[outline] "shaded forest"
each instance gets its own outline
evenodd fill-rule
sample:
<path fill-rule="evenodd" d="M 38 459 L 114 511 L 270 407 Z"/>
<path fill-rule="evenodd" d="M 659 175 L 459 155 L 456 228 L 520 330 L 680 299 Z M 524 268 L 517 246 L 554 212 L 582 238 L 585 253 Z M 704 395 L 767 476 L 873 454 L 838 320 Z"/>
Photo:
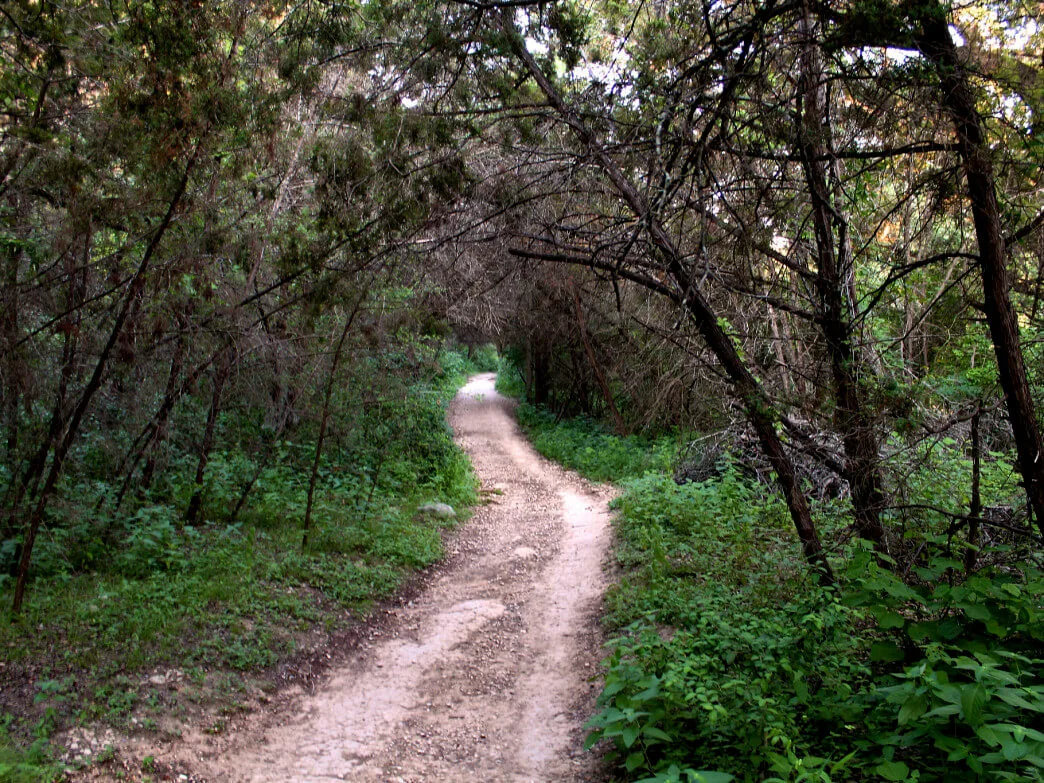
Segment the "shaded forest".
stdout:
<path fill-rule="evenodd" d="M 251 670 L 290 655 L 313 628 L 336 625 L 440 556 L 439 523 L 416 511 L 430 501 L 474 504 L 476 483 L 443 422 L 444 406 L 467 372 L 498 369 L 539 449 L 593 477 L 623 483 L 616 553 L 625 574 L 607 602 L 607 621 L 617 632 L 591 740 L 616 748 L 621 777 L 651 780 L 1039 780 L 1044 769 L 1043 582 L 1044 237 L 1041 8 L 1018 2 L 531 2 L 527 0 L 93 3 L 14 0 L 0 9 L 0 584 L 8 662 L 2 707 L 32 720 L 5 719 L 16 767 L 39 763 L 61 706 L 76 703 L 83 719 L 121 720 L 122 672 L 179 659 L 189 647 L 199 669 Z"/>

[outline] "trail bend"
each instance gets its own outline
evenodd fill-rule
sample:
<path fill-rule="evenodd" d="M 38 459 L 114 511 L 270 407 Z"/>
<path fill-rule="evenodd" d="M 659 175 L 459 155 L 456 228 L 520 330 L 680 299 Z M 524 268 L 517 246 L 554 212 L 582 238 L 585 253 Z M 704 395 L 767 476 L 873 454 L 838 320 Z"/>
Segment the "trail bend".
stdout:
<path fill-rule="evenodd" d="M 252 746 L 200 754 L 207 780 L 233 783 L 340 780 L 409 783 L 425 781 L 502 781 L 513 783 L 604 780 L 598 757 L 582 752 L 583 723 L 592 711 L 601 639 L 598 616 L 606 579 L 602 568 L 609 542 L 608 489 L 589 484 L 540 457 L 518 432 L 509 401 L 495 392 L 492 373 L 473 377 L 451 404 L 450 421 L 457 441 L 470 457 L 489 499 L 450 541 L 450 557 L 438 576 L 366 645 L 360 646 L 314 695 L 301 697 L 294 712 L 262 730 Z"/>

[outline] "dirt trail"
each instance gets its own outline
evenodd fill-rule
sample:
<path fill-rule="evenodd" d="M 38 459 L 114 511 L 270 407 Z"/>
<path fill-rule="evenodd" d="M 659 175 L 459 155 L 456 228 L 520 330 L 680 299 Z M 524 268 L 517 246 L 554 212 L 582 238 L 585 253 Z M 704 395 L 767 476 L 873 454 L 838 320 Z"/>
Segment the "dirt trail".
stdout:
<path fill-rule="evenodd" d="M 211 781 L 479 781 L 535 782 L 601 780 L 598 759 L 581 751 L 582 726 L 592 707 L 600 640 L 597 616 L 605 581 L 602 568 L 608 545 L 608 490 L 589 485 L 538 456 L 519 434 L 507 401 L 494 391 L 492 374 L 474 377 L 453 402 L 449 418 L 458 442 L 467 451 L 492 502 L 482 507 L 452 541 L 449 561 L 431 585 L 406 606 L 324 684 L 314 696 L 302 696 L 296 714 L 254 736 L 257 742 L 204 760 L 201 772 Z"/>

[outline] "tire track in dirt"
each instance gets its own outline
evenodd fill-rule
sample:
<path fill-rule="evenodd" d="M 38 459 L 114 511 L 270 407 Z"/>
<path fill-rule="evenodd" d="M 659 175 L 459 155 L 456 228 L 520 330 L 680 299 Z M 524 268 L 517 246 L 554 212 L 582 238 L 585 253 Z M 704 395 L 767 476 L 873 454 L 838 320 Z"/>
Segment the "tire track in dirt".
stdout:
<path fill-rule="evenodd" d="M 598 616 L 606 581 L 602 568 L 609 541 L 608 488 L 590 485 L 538 456 L 519 433 L 511 412 L 511 403 L 494 391 L 492 373 L 473 377 L 451 405 L 450 422 L 458 442 L 469 455 L 490 501 L 452 538 L 449 563 L 431 585 L 400 611 L 372 642 L 334 672 L 316 695 L 302 697 L 294 714 L 262 731 L 250 745 L 202 760 L 207 780 L 231 783 L 270 781 L 505 781 L 509 783 L 604 780 L 598 757 L 581 751 L 584 719 L 591 713 L 601 638 Z"/>

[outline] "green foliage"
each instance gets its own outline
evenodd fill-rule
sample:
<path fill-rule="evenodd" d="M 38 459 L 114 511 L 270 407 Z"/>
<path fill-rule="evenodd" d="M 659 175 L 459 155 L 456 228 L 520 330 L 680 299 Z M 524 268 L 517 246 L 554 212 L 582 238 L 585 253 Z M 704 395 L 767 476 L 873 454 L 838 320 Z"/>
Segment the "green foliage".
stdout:
<path fill-rule="evenodd" d="M 496 368 L 497 376 L 495 388 L 502 395 L 519 400 L 523 400 L 526 394 L 525 379 L 522 373 L 520 362 L 521 358 L 515 350 L 510 350 L 500 357 Z"/>
<path fill-rule="evenodd" d="M 599 423 L 587 418 L 578 418 L 557 422 L 555 415 L 546 409 L 524 403 L 519 405 L 517 415 L 519 423 L 539 452 L 590 479 L 597 481 L 616 481 L 641 475 L 648 471 L 667 470 L 673 463 L 677 447 L 676 439 L 666 436 L 655 440 L 641 436 L 619 436 L 611 434 Z"/>
<path fill-rule="evenodd" d="M 1044 575 L 1033 561 L 987 568 L 965 576 L 963 560 L 950 555 L 952 539 L 945 530 L 936 537 L 917 535 L 919 558 L 904 576 L 867 547 L 853 547 L 839 588 L 825 589 L 809 582 L 790 533 L 781 499 L 728 467 L 717 480 L 678 486 L 668 475 L 651 473 L 626 483 L 617 502 L 617 558 L 625 572 L 607 598 L 608 620 L 621 633 L 611 642 L 606 678 L 587 744 L 608 740 L 628 779 L 684 780 L 699 770 L 717 769 L 748 781 L 918 780 L 923 781 L 1040 781 L 1044 764 L 1044 622 Z M 923 462 L 923 470 L 936 476 L 934 501 L 942 504 L 960 477 L 938 469 L 947 463 L 945 456 Z M 815 510 L 827 529 L 847 518 L 832 502 Z M 910 493 L 928 492 L 928 475 L 913 475 Z"/>
<path fill-rule="evenodd" d="M 703 600 L 700 622 L 672 632 L 643 622 L 629 627 L 627 636 L 613 641 L 600 711 L 589 724 L 594 730 L 588 740 L 612 739 L 628 773 L 662 773 L 674 766 L 680 769 L 724 768 L 743 779 L 762 779 L 771 773 L 788 780 L 796 770 L 827 765 L 837 771 L 851 762 L 835 750 L 844 745 L 849 724 L 860 718 L 860 709 L 851 702 L 853 684 L 868 674 L 853 651 L 850 614 L 829 596 L 819 596 L 759 612 L 737 608 L 729 598 Z"/>
<path fill-rule="evenodd" d="M 748 781 L 772 775 L 791 781 L 812 770 L 838 774 L 851 763 L 835 750 L 860 713 L 851 696 L 870 675 L 859 654 L 859 635 L 853 633 L 854 614 L 840 603 L 834 593 L 808 584 L 797 547 L 790 542 L 784 506 L 775 495 L 728 468 L 719 480 L 678 486 L 668 475 L 650 474 L 627 483 L 617 505 L 618 558 L 627 573 L 608 598 L 611 622 L 627 632 L 612 642 L 606 681 L 588 743 L 611 739 L 629 776 L 669 778 L 672 767 L 684 775 L 696 770 L 721 769 Z"/>
<path fill-rule="evenodd" d="M 902 511 L 908 518 L 905 527 L 909 528 L 912 535 L 928 535 L 945 530 L 951 519 L 947 514 L 965 514 L 971 502 L 971 488 L 969 478 L 972 471 L 972 461 L 964 452 L 960 444 L 951 438 L 923 442 L 910 449 L 898 438 L 892 438 L 891 447 L 907 450 L 907 459 L 901 485 L 896 488 L 897 505 L 913 506 Z M 982 455 L 980 486 L 981 503 L 985 506 L 1018 506 L 1023 491 L 1018 482 L 1018 475 L 1014 469 L 1012 455 L 999 452 L 987 452 Z"/>
<path fill-rule="evenodd" d="M 467 353 L 467 361 L 471 372 L 496 372 L 500 369 L 501 363 L 501 358 L 495 346 L 491 344 L 486 344 L 481 346 L 469 349 Z"/>
<path fill-rule="evenodd" d="M 891 570 L 883 567 L 877 556 L 861 548 L 851 558 L 848 571 L 852 585 L 845 599 L 850 605 L 867 608 L 881 628 L 889 631 L 899 649 L 929 643 L 949 645 L 954 652 L 970 654 L 994 651 L 1000 647 L 1030 653 L 1044 644 L 1044 607 L 1040 604 L 1044 591 L 1044 574 L 1030 563 L 1019 571 L 1004 569 L 978 572 L 960 579 L 963 564 L 951 557 L 937 544 L 914 570 L 915 581 L 901 579 Z"/>
<path fill-rule="evenodd" d="M 570 2 L 560 2 L 551 7 L 548 17 L 548 27 L 555 32 L 559 49 L 559 54 L 567 70 L 576 67 L 583 57 L 583 48 L 588 41 L 591 18 L 589 13 L 585 12 L 581 5 Z"/>
<path fill-rule="evenodd" d="M 1039 674 L 1044 660 L 1027 658 L 1001 649 L 995 654 L 949 655 L 942 644 L 930 643 L 925 650 L 925 658 L 895 676 L 899 684 L 877 687 L 872 697 L 885 699 L 879 710 L 893 719 L 892 730 L 873 736 L 885 759 L 876 770 L 890 780 L 907 779 L 903 770 L 918 770 L 922 779 L 943 781 L 978 780 L 1040 780 L 1044 775 L 1044 710 L 1044 685 Z M 885 774 L 885 769 L 894 770 L 895 778 Z"/>
<path fill-rule="evenodd" d="M 61 767 L 54 761 L 49 743 L 45 737 L 39 737 L 25 748 L 10 736 L 9 729 L 13 721 L 11 715 L 2 715 L 0 719 L 0 780 L 10 783 L 49 783 L 63 779 Z"/>
<path fill-rule="evenodd" d="M 1044 772 L 1044 660 L 1039 653 L 1044 647 L 1044 572 L 1029 564 L 1019 572 L 1008 569 L 981 571 L 959 580 L 962 565 L 941 548 L 915 569 L 915 581 L 903 582 L 867 551 L 859 551 L 850 564 L 851 589 L 845 599 L 851 605 L 862 607 L 877 621 L 878 637 L 870 651 L 872 659 L 883 664 L 884 673 L 867 699 L 874 710 L 869 740 L 882 749 L 884 763 L 917 771 L 922 780 L 1040 780 Z"/>
<path fill-rule="evenodd" d="M 127 532 L 123 542 L 123 548 L 116 557 L 117 570 L 128 577 L 142 578 L 159 571 L 178 570 L 187 563 L 186 547 L 195 535 L 195 530 L 191 528 L 179 532 L 180 521 L 174 509 L 169 506 L 142 506 L 126 523 Z"/>

